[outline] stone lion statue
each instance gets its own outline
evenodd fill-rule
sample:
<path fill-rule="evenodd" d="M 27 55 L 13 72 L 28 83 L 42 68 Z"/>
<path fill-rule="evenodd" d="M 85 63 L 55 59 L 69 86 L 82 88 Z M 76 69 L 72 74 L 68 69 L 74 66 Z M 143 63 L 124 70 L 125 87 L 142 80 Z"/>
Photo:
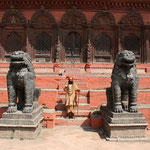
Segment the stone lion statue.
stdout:
<path fill-rule="evenodd" d="M 111 86 L 113 101 L 111 105 L 113 105 L 113 111 L 117 113 L 119 113 L 123 112 L 123 110 L 135 113 L 136 112 L 138 112 L 137 105 L 137 90 L 139 82 L 139 79 L 136 68 L 136 60 L 135 55 L 132 51 L 126 50 L 124 50 L 118 54 L 116 58 L 111 78 L 112 78 L 112 82 Z"/>
<path fill-rule="evenodd" d="M 22 51 L 16 51 L 14 52 L 13 52 L 10 58 L 10 65 L 9 70 L 7 76 L 7 81 L 8 99 L 9 103 L 7 112 L 10 113 L 16 112 L 17 110 L 21 110 L 25 113 L 30 113 L 34 110 L 32 109 L 38 106 L 38 98 L 40 95 L 41 89 L 39 88 L 35 88 L 35 74 L 33 66 L 29 54 Z M 18 100 L 18 104 L 17 102 Z"/>

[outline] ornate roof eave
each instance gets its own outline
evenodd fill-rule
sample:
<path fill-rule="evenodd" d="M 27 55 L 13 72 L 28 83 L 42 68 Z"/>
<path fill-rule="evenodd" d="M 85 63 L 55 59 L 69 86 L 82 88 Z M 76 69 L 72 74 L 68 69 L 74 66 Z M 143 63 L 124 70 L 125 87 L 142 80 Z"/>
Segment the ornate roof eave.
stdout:
<path fill-rule="evenodd" d="M 117 0 L 119 1 L 113 0 L 107 0 L 107 2 L 103 0 L 82 0 L 58 0 L 48 1 L 42 0 L 38 1 L 34 0 L 11 0 L 13 1 L 7 0 L 1 0 L 0 3 L 0 9 L 9 9 L 11 5 L 15 7 L 13 8 L 20 9 L 40 9 L 42 4 L 46 9 L 71 9 L 74 7 L 78 8 L 76 9 L 100 10 L 98 9 L 116 10 L 134 10 L 132 9 L 141 10 L 149 10 L 150 8 L 150 4 L 149 0 L 132 0 L 130 3 L 129 0 Z"/>

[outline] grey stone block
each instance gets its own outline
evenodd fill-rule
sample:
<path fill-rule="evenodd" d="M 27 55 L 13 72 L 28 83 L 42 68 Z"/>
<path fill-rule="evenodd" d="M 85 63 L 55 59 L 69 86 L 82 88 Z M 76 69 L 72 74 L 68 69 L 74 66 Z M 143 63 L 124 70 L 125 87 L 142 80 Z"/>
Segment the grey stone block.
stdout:
<path fill-rule="evenodd" d="M 36 136 L 40 133 L 42 126 L 42 121 L 44 117 L 42 115 L 42 107 L 40 106 L 34 110 L 33 111 L 32 113 L 22 113 L 22 111 L 18 111 L 14 113 L 9 113 L 5 112 L 0 120 L 0 138 L 7 138 L 12 139 L 10 138 L 25 139 L 32 139 L 36 138 Z"/>
<path fill-rule="evenodd" d="M 148 140 L 145 136 L 145 130 L 148 125 L 144 117 L 141 112 L 135 113 L 126 112 L 120 113 L 115 113 L 107 108 L 106 106 L 103 106 L 101 109 L 104 114 L 103 119 L 103 123 L 105 135 L 107 140 L 112 141 L 143 141 Z"/>

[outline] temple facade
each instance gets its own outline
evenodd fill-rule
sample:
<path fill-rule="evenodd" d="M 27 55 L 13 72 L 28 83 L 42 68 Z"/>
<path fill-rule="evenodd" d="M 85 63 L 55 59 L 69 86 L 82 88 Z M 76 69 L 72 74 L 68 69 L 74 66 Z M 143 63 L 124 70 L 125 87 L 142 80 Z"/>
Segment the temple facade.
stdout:
<path fill-rule="evenodd" d="M 143 113 L 146 118 L 146 120 L 150 125 L 150 38 L 150 1 L 148 0 L 90 0 L 0 0 L 0 116 L 1 117 L 3 112 L 5 111 L 1 105 L 8 103 L 8 97 L 6 80 L 9 67 L 10 56 L 13 51 L 20 50 L 27 52 L 30 54 L 36 75 L 36 85 L 41 88 L 41 95 L 39 98 L 39 103 L 43 108 L 43 117 L 44 115 L 43 126 L 51 128 L 56 125 L 63 126 L 91 126 L 95 129 L 103 126 L 101 113 L 97 116 L 92 115 L 94 111 L 100 110 L 101 104 L 107 104 L 106 89 L 111 86 L 111 76 L 114 63 L 117 53 L 125 49 L 135 52 L 136 58 L 136 67 L 140 78 L 138 94 L 138 110 Z M 73 76 L 75 82 L 80 90 L 78 101 L 78 108 L 76 109 L 75 116 L 76 119 L 70 120 L 66 118 L 65 99 L 65 93 L 63 90 L 66 83 L 66 76 Z"/>
<path fill-rule="evenodd" d="M 86 0 L 88 1 L 80 0 L 74 0 L 70 1 L 66 0 L 43 1 L 25 0 L 1 0 L 0 5 L 0 56 L 1 62 L 9 62 L 10 55 L 13 51 L 20 50 L 26 51 L 31 55 L 33 62 L 48 62 L 52 63 L 56 62 L 77 63 L 109 63 L 113 62 L 118 51 L 125 49 L 132 50 L 136 55 L 137 63 L 150 63 L 150 16 L 149 12 L 150 4 L 147 0 L 133 0 L 131 3 L 126 0 L 109 0 L 106 2 L 102 0 Z"/>

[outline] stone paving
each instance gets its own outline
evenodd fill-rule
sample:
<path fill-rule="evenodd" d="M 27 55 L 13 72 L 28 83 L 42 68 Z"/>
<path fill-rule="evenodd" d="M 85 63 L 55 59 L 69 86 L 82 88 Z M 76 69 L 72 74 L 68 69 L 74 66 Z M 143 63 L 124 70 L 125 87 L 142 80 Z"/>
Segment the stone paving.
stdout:
<path fill-rule="evenodd" d="M 102 135 L 102 134 L 98 134 L 98 131 L 89 129 L 83 129 L 79 127 L 56 127 L 52 129 L 45 129 L 43 128 L 40 135 L 34 140 L 27 140 L 7 139 L 0 139 L 0 150 L 150 150 L 150 141 L 148 142 L 109 142 L 104 139 Z M 148 138 L 150 138 L 150 130 L 147 130 L 146 133 Z M 99 133 L 100 133 L 104 132 L 101 130 L 99 130 Z"/>

